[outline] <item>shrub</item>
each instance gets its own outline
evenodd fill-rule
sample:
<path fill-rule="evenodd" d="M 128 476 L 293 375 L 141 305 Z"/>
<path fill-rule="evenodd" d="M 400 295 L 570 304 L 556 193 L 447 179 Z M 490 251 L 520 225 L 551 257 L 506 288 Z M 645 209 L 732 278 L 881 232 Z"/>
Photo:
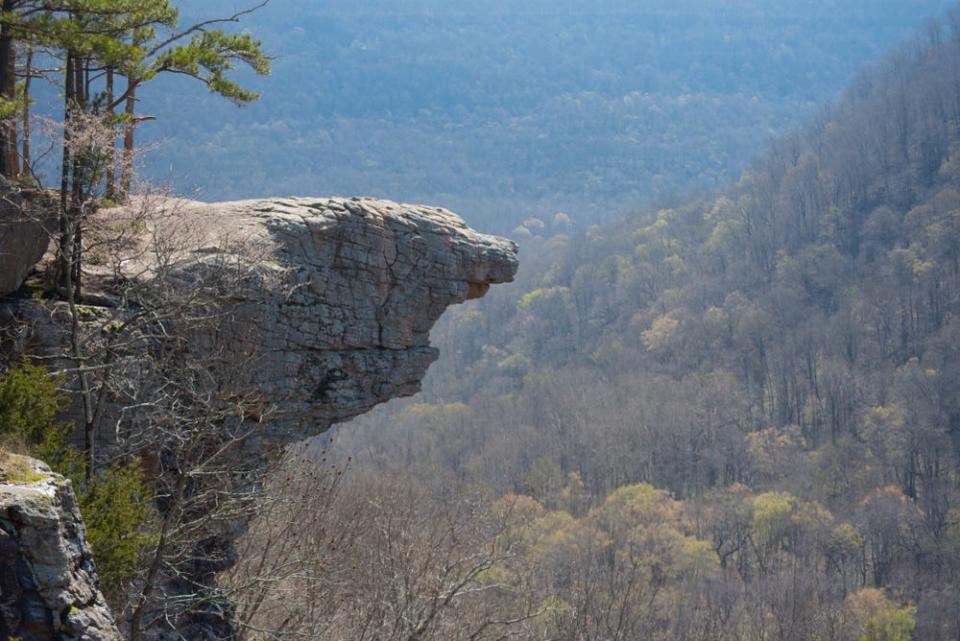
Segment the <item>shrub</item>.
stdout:
<path fill-rule="evenodd" d="M 115 593 L 126 585 L 137 574 L 144 552 L 156 544 L 157 535 L 151 526 L 155 512 L 152 506 L 153 492 L 148 483 L 143 480 L 138 460 L 124 465 L 115 465 L 104 473 L 95 477 L 80 498 L 81 512 L 86 524 L 88 541 L 92 549 L 102 587 L 108 593 Z"/>
<path fill-rule="evenodd" d="M 69 398 L 60 388 L 61 380 L 49 374 L 44 368 L 27 363 L 9 370 L 0 381 L 0 438 L 14 449 L 22 451 L 47 463 L 52 470 L 71 479 L 76 489 L 88 537 L 103 587 L 109 593 L 119 590 L 136 575 L 144 551 L 155 544 L 156 537 L 151 528 L 155 512 L 152 506 L 153 493 L 147 482 L 143 480 L 138 461 L 115 465 L 101 473 L 92 475 L 90 483 L 84 481 L 83 457 L 71 444 L 72 426 L 57 417 L 68 406 Z"/>
<path fill-rule="evenodd" d="M 42 367 L 24 363 L 8 371 L 0 382 L 0 435 L 6 443 L 16 444 L 13 449 L 25 449 L 30 455 L 45 461 L 56 472 L 70 478 L 76 483 L 82 473 L 82 459 L 71 444 L 72 426 L 58 419 L 58 415 L 66 408 L 69 400 L 66 394 L 60 390 L 60 379 L 51 375 Z"/>

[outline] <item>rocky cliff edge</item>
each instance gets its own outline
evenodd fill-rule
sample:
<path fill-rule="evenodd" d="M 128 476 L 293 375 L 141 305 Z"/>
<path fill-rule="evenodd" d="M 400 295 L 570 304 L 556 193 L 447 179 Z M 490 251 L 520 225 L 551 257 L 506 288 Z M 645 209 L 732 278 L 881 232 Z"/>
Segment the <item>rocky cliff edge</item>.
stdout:
<path fill-rule="evenodd" d="M 447 306 L 482 296 L 492 284 L 512 281 L 518 266 L 515 243 L 473 231 L 458 217 L 445 209 L 358 198 L 285 198 L 213 204 L 173 200 L 141 204 L 152 213 L 142 218 L 120 210 L 102 212 L 85 237 L 94 246 L 109 247 L 110 256 L 91 249 L 84 263 L 83 315 L 92 324 L 82 344 L 87 347 L 106 337 L 132 313 L 127 297 L 138 281 L 160 283 L 159 289 L 189 292 L 194 287 L 218 291 L 210 285 L 236 265 L 255 266 L 216 299 L 229 310 L 229 323 L 217 327 L 216 344 L 251 356 L 234 376 L 255 393 L 258 407 L 250 408 L 251 434 L 241 455 L 249 460 L 265 460 L 289 443 L 300 441 L 392 398 L 414 394 L 438 351 L 429 345 L 429 331 Z M 0 500 L 0 637 L 21 636 L 25 639 L 113 639 L 115 632 L 98 591 L 70 485 L 33 462 L 37 483 L 4 484 Z M 66 302 L 33 294 L 33 287 L 0 301 L 0 326 L 5 357 L 38 356 L 67 367 Z M 198 336 L 188 349 L 202 361 L 205 336 Z M 33 266 L 16 264 L 17 282 L 5 286 L 10 291 Z M 108 428 L 115 417 L 104 414 L 104 438 L 120 431 Z M 120 242 L 98 242 L 97 226 L 102 234 L 120 236 Z M 96 451 L 109 456 L 111 443 L 103 442 Z"/>

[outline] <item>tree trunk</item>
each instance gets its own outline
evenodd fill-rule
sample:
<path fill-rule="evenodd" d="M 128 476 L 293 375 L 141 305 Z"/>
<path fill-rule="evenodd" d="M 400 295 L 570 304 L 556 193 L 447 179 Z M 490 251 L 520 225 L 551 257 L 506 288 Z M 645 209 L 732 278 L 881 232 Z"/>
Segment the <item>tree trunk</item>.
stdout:
<path fill-rule="evenodd" d="M 69 206 L 73 229 L 73 244 L 71 269 L 75 302 L 81 302 L 81 269 L 82 247 L 81 229 L 83 210 L 84 163 L 87 162 L 82 153 L 78 153 L 75 149 L 71 161 L 71 178 L 70 201 Z M 74 75 L 73 87 L 74 92 L 72 108 L 78 112 L 86 110 L 87 97 L 86 93 L 87 87 L 85 70 L 86 62 L 80 58 L 75 58 L 73 67 Z"/>
<path fill-rule="evenodd" d="M 27 56 L 26 60 L 22 112 L 22 173 L 27 174 L 32 174 L 31 159 L 30 138 L 31 134 L 30 111 L 30 91 L 32 79 L 32 69 L 33 51 L 31 47 L 27 52 Z"/>
<path fill-rule="evenodd" d="M 5 123 L 6 131 L 6 154 L 7 160 L 6 165 L 11 171 L 10 179 L 20 176 L 20 166 L 17 137 L 17 119 L 15 111 Z M 7 63 L 7 71 L 5 79 L 4 97 L 11 102 L 16 102 L 16 84 L 17 80 L 16 73 L 16 56 L 14 51 Z"/>
<path fill-rule="evenodd" d="M 72 111 L 74 107 L 74 76 L 73 71 L 74 59 L 71 54 L 67 52 L 65 64 L 64 117 L 64 137 L 62 147 L 59 224 L 59 248 L 57 260 L 57 283 L 60 288 L 64 289 L 63 294 L 72 298 L 72 274 L 72 252 L 73 248 L 72 233 L 72 226 L 69 195 L 71 158 L 70 139 L 70 128 Z"/>
<path fill-rule="evenodd" d="M 15 101 L 16 95 L 15 56 L 12 24 L 5 22 L 0 27 L 0 95 L 7 101 Z M 16 128 L 15 119 L 11 117 L 0 123 L 0 173 L 9 180 L 15 179 L 19 172 L 16 147 Z M 1 8 L 5 15 L 12 13 L 16 4 L 16 0 L 3 0 Z"/>
<path fill-rule="evenodd" d="M 124 132 L 123 151 L 121 165 L 120 198 L 124 201 L 128 196 L 132 186 L 132 181 L 134 150 L 136 91 L 136 81 L 132 78 L 128 78 L 128 92 L 125 109 L 126 120 L 124 124 Z"/>
<path fill-rule="evenodd" d="M 62 151 L 59 225 L 58 285 L 62 288 L 71 315 L 71 355 L 78 370 L 84 414 L 84 459 L 86 480 L 90 482 L 95 472 L 96 451 L 94 411 L 89 376 L 83 369 L 86 365 L 80 334 L 80 315 L 78 304 L 81 298 L 80 284 L 82 248 L 81 225 L 82 204 L 80 200 L 82 187 L 81 166 L 84 158 L 72 148 L 71 127 L 74 115 L 86 99 L 87 83 L 86 63 L 70 51 L 66 53 L 64 96 L 64 134 Z"/>
<path fill-rule="evenodd" d="M 106 171 L 106 195 L 109 200 L 116 200 L 116 159 L 115 140 L 111 138 L 111 143 L 108 150 L 107 166 Z M 106 100 L 108 107 L 110 126 L 113 127 L 114 105 L 114 70 L 111 66 L 106 69 Z"/>

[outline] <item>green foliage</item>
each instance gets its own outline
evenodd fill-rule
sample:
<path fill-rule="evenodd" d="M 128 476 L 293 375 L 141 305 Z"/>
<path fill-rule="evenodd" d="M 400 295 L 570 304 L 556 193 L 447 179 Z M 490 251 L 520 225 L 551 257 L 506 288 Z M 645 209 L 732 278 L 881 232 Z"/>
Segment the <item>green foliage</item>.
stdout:
<path fill-rule="evenodd" d="M 519 310 L 526 310 L 541 300 L 541 305 L 553 300 L 562 299 L 569 296 L 569 289 L 565 287 L 555 287 L 551 288 L 538 288 L 523 295 L 516 305 Z"/>
<path fill-rule="evenodd" d="M 911 641 L 916 622 L 917 608 L 912 606 L 901 607 L 889 599 L 881 589 L 865 588 L 847 597 L 846 609 L 854 628 L 858 629 L 857 635 L 858 641 Z"/>
<path fill-rule="evenodd" d="M 151 527 L 155 519 L 155 511 L 151 504 L 153 493 L 149 484 L 144 480 L 138 460 L 125 465 L 116 465 L 94 479 L 80 498 L 80 505 L 88 536 L 103 588 L 109 593 L 122 589 L 138 573 L 144 553 L 157 543 L 157 532 Z"/>
<path fill-rule="evenodd" d="M 82 457 L 71 445 L 72 426 L 58 419 L 58 415 L 67 407 L 68 396 L 58 388 L 60 381 L 41 367 L 27 363 L 11 369 L 0 381 L 0 436 L 23 443 L 30 455 L 47 463 L 53 471 L 72 479 L 79 497 L 81 511 L 100 577 L 107 591 L 119 590 L 137 573 L 143 552 L 155 544 L 157 535 L 150 528 L 156 514 L 152 506 L 153 492 L 143 477 L 138 462 L 114 466 L 93 478 L 89 484 L 84 485 Z M 13 457 L 3 462 L 7 478 L 14 482 L 34 482 L 43 478 L 18 465 Z"/>
<path fill-rule="evenodd" d="M 145 76 L 145 80 L 166 71 L 188 75 L 204 82 L 211 91 L 227 98 L 239 106 L 259 99 L 259 93 L 245 89 L 239 83 L 228 78 L 227 73 L 235 68 L 236 62 L 242 62 L 259 75 L 268 75 L 270 71 L 270 62 L 262 52 L 261 43 L 249 34 L 230 34 L 219 30 L 194 35 L 187 44 L 176 46 L 164 52 L 150 67 Z"/>
<path fill-rule="evenodd" d="M 27 12 L 25 17 L 18 19 L 17 35 L 19 40 L 58 50 L 71 52 L 78 56 L 94 58 L 114 68 L 128 68 L 144 56 L 145 52 L 139 42 L 145 35 L 154 34 L 157 27 L 173 28 L 176 24 L 178 12 L 169 6 L 168 0 L 53 0 L 45 12 Z"/>
<path fill-rule="evenodd" d="M 45 433 L 57 425 L 56 415 L 64 409 L 66 398 L 58 389 L 59 381 L 49 375 L 47 371 L 41 367 L 27 363 L 9 370 L 0 381 L 0 433 L 19 435 L 32 444 L 36 444 L 42 440 Z"/>
<path fill-rule="evenodd" d="M 57 417 L 67 406 L 68 396 L 59 389 L 60 379 L 52 376 L 42 367 L 26 363 L 9 370 L 0 381 L 0 436 L 25 444 L 31 455 L 45 461 L 54 471 L 76 480 L 82 471 L 81 459 L 71 445 L 72 426 Z"/>
<path fill-rule="evenodd" d="M 0 97 L 0 120 L 6 120 L 17 115 L 22 106 L 21 102 Z"/>
<path fill-rule="evenodd" d="M 911 641 L 916 624 L 915 616 L 917 609 L 912 606 L 899 608 L 895 607 L 886 608 L 875 614 L 866 621 L 863 634 L 859 637 L 859 641 Z"/>
<path fill-rule="evenodd" d="M 832 544 L 842 553 L 848 555 L 854 555 L 859 549 L 862 542 L 861 538 L 855 527 L 848 523 L 842 523 L 833 530 L 832 537 Z"/>
<path fill-rule="evenodd" d="M 789 526 L 791 522 L 790 517 L 796 507 L 797 499 L 788 493 L 784 492 L 767 492 L 754 497 L 750 501 L 752 516 L 752 525 L 760 541 L 768 544 L 777 540 Z"/>

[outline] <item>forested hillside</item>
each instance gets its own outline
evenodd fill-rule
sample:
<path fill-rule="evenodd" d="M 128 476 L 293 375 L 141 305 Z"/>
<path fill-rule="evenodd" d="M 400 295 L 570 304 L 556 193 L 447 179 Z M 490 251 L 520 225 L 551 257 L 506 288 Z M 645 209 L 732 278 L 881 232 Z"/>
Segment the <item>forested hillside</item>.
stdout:
<path fill-rule="evenodd" d="M 14 0 L 0 15 L 0 188 L 6 200 L 0 323 L 0 483 L 18 486 L 48 485 L 55 470 L 69 519 L 43 518 L 63 547 L 34 535 L 15 492 L 0 523 L 0 636 L 42 641 L 68 629 L 91 637 L 87 608 L 112 612 L 130 641 L 163 638 L 257 641 L 958 641 L 960 626 L 960 5 L 932 1 L 602 0 L 587 7 L 570 1 L 274 0 L 234 13 L 236 0 L 206 0 L 181 14 L 165 0 Z M 337 429 L 301 448 L 290 445 L 387 400 L 414 392 L 432 356 L 426 334 L 444 308 L 514 278 L 516 245 L 474 232 L 442 210 L 360 199 L 285 199 L 206 205 L 136 189 L 136 145 L 166 139 L 146 163 L 147 177 L 203 187 L 207 198 L 283 193 L 362 192 L 455 207 L 486 230 L 510 230 L 522 243 L 518 281 L 448 315 L 429 338 L 443 354 L 419 395 Z M 862 70 L 840 95 L 862 60 L 916 26 L 915 38 Z M 207 88 L 246 111 L 202 100 Z"/>
<path fill-rule="evenodd" d="M 143 140 L 158 141 L 145 166 L 150 177 L 210 200 L 291 194 L 361 194 L 449 206 L 478 228 L 505 234 L 529 217 L 567 212 L 577 224 L 596 222 L 665 194 L 722 186 L 769 139 L 801 121 L 838 92 L 864 60 L 874 58 L 946 5 L 943 0 L 905 0 L 798 3 L 786 0 L 695 0 L 642 2 L 607 0 L 591 3 L 486 0 L 471 3 L 436 0 L 409 2 L 327 0 L 274 0 L 255 15 L 256 34 L 275 58 L 272 77 L 250 84 L 264 90 L 263 99 L 241 111 L 207 98 L 203 88 L 162 80 L 145 89 L 143 99 L 162 124 L 144 123 Z M 238 2 L 218 0 L 194 8 L 199 15 L 231 14 Z"/>
<path fill-rule="evenodd" d="M 960 23 L 960 11 L 945 24 L 932 27 L 861 74 L 836 103 L 824 109 L 804 128 L 780 138 L 724 191 L 633 216 L 621 223 L 531 240 L 533 257 L 517 286 L 458 312 L 435 338 L 452 357 L 438 364 L 423 399 L 394 406 L 337 432 L 338 447 L 356 457 L 358 472 L 375 469 L 410 475 L 431 487 L 471 486 L 494 495 L 524 495 L 539 560 L 546 554 L 550 588 L 578 617 L 567 638 L 799 639 L 955 639 L 960 632 L 960 537 Z M 618 606 L 637 636 L 583 632 L 606 625 Z M 644 608 L 621 596 L 633 586 L 661 586 Z M 573 606 L 591 580 L 617 589 Z M 605 565 L 595 557 L 607 545 L 626 546 Z"/>

